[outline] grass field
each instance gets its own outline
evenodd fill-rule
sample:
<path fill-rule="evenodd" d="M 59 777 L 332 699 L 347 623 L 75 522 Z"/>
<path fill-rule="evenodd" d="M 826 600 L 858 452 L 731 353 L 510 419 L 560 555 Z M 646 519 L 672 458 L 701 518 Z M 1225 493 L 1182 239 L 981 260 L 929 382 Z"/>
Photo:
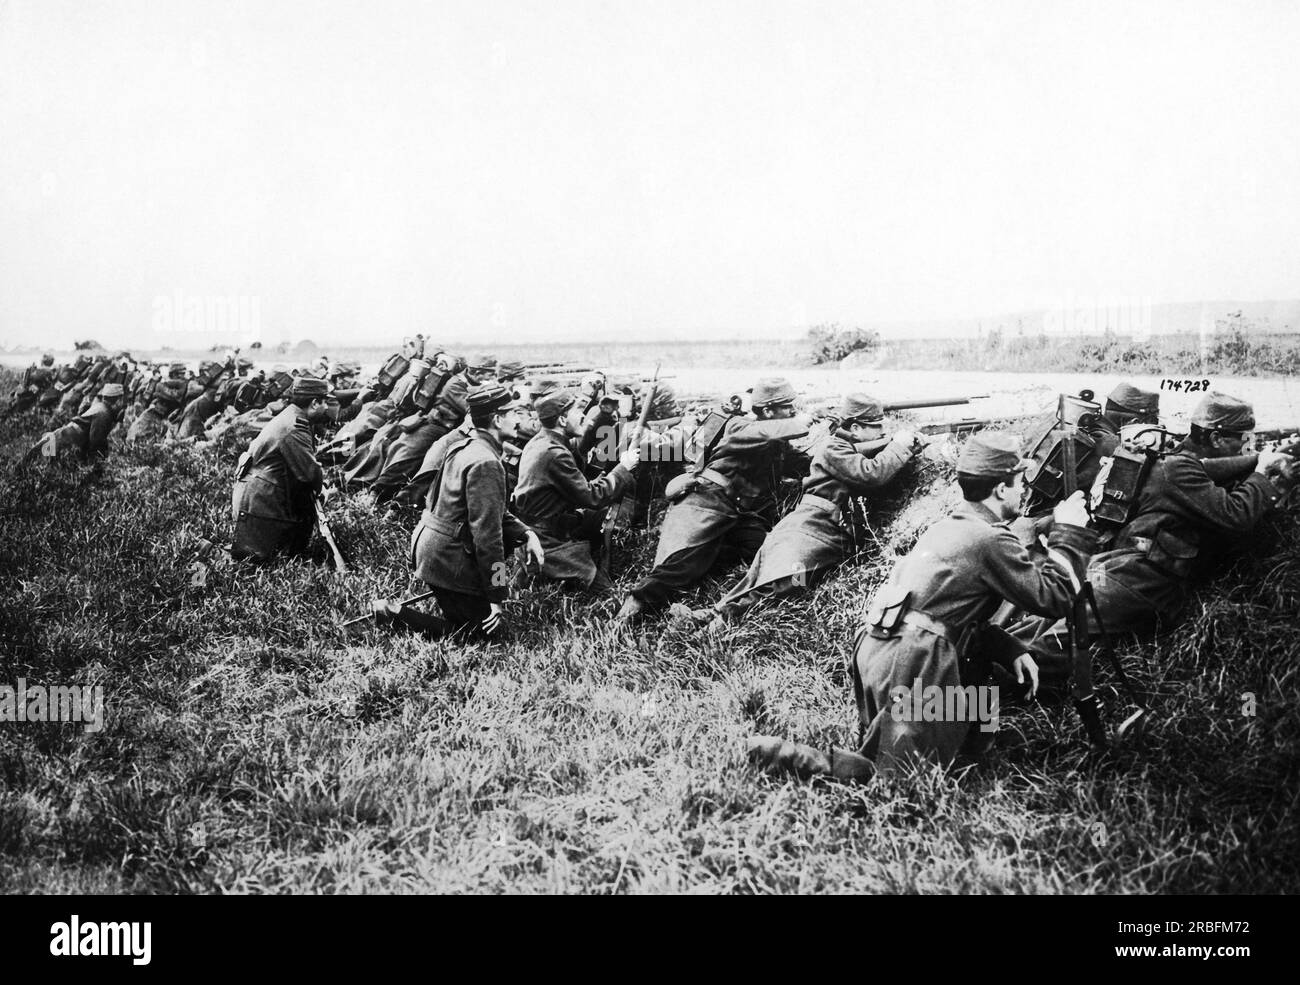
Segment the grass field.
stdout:
<path fill-rule="evenodd" d="M 26 419 L 0 423 L 0 683 L 104 685 L 108 725 L 96 735 L 73 725 L 0 723 L 0 888 L 12 892 L 931 892 L 1294 892 L 1300 889 L 1300 714 L 1295 696 L 1300 682 L 1300 559 L 1295 507 L 1267 523 L 1244 556 L 1200 592 L 1183 631 L 1125 656 L 1126 665 L 1154 692 L 1158 716 L 1144 749 L 1090 757 L 1071 711 L 1038 706 L 1006 713 L 995 754 L 975 769 L 945 774 L 933 769 L 861 787 L 769 777 L 745 764 L 743 737 L 757 730 L 824 745 L 850 738 L 854 716 L 843 663 L 856 619 L 889 564 L 952 499 L 945 467 L 927 462 L 879 512 L 878 543 L 856 566 L 820 587 L 805 606 L 762 611 L 723 644 L 704 642 L 668 625 L 620 642 L 603 626 L 610 605 L 587 606 L 548 590 L 511 603 L 517 634 L 507 643 L 448 647 L 397 634 L 348 639 L 337 626 L 374 596 L 406 589 L 409 524 L 379 517 L 363 498 L 340 505 L 333 526 L 355 569 L 348 576 L 305 562 L 259 572 L 232 564 L 216 546 L 228 542 L 232 463 L 204 449 L 118 450 L 102 469 L 48 462 L 16 475 L 11 462 L 42 428 Z M 651 540 L 633 550 L 622 584 L 645 568 Z M 1256 715 L 1242 714 L 1244 693 L 1255 695 Z"/>

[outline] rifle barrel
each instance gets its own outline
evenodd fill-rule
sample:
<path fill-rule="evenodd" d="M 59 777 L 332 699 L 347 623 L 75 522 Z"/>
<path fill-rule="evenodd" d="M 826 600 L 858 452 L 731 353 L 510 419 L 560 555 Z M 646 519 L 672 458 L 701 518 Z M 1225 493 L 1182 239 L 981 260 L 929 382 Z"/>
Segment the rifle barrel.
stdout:
<path fill-rule="evenodd" d="M 967 404 L 976 399 L 985 399 L 988 394 L 965 397 L 953 397 L 894 402 L 884 404 L 884 411 L 888 413 L 896 411 L 962 405 Z"/>

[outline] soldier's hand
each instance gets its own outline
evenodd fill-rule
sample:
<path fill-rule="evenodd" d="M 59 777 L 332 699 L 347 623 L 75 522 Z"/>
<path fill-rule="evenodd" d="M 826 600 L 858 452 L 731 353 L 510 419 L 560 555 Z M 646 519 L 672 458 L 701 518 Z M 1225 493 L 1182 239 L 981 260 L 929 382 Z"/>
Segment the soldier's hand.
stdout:
<path fill-rule="evenodd" d="M 495 635 L 505 623 L 504 611 L 502 605 L 498 603 L 490 603 L 490 614 L 482 623 L 483 630 L 488 635 Z"/>
<path fill-rule="evenodd" d="M 1263 451 L 1258 453 L 1258 459 L 1255 472 L 1266 475 L 1280 470 L 1288 461 L 1288 456 L 1276 451 Z"/>
<path fill-rule="evenodd" d="M 1084 492 L 1077 489 L 1070 497 L 1055 506 L 1053 513 L 1053 518 L 1056 523 L 1086 527 L 1089 521 Z"/>
<path fill-rule="evenodd" d="M 539 568 L 545 563 L 545 553 L 537 534 L 531 530 L 527 532 L 526 549 L 529 556 Z"/>
<path fill-rule="evenodd" d="M 1013 668 L 1016 673 L 1017 684 L 1024 684 L 1027 674 L 1030 684 L 1027 697 L 1031 699 L 1036 695 L 1039 683 L 1039 674 L 1037 665 L 1031 655 L 1024 654 L 1014 659 Z"/>
<path fill-rule="evenodd" d="M 640 461 L 640 430 L 634 426 L 628 435 L 629 445 L 620 455 L 619 462 L 625 469 L 633 470 Z"/>

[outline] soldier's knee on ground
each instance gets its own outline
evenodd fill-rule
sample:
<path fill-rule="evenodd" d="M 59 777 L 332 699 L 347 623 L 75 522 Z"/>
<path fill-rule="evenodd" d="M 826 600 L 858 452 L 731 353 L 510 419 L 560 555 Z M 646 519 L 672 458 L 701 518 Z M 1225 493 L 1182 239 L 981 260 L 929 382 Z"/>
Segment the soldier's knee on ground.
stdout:
<path fill-rule="evenodd" d="M 832 757 L 813 747 L 796 743 L 776 737 L 756 735 L 747 739 L 747 755 L 752 764 L 767 771 L 793 773 L 801 778 L 807 778 L 816 775 L 833 775 Z"/>

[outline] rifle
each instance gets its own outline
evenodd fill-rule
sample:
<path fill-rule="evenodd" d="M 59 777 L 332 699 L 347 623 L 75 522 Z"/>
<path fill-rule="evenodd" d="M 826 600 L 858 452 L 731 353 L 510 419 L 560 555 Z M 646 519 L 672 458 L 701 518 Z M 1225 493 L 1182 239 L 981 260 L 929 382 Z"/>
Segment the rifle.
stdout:
<path fill-rule="evenodd" d="M 335 566 L 340 573 L 348 572 L 348 567 L 334 537 L 324 510 L 325 505 L 323 496 L 317 493 L 316 502 L 317 508 L 316 512 L 318 527 L 323 538 L 330 548 Z"/>
<path fill-rule="evenodd" d="M 608 578 L 612 549 L 612 537 L 614 529 L 621 521 L 628 509 L 635 509 L 635 494 L 630 501 L 625 493 L 623 498 L 608 511 L 602 524 L 602 539 L 601 570 Z M 645 391 L 642 404 L 635 427 L 636 440 L 640 442 L 657 392 L 660 364 L 656 364 L 656 369 Z M 625 507 L 626 502 L 631 506 Z"/>
<path fill-rule="evenodd" d="M 930 437 L 949 434 L 964 435 L 999 424 L 1015 423 L 1021 421 L 1038 419 L 1039 414 L 1009 416 L 1004 418 L 989 418 L 983 419 L 965 418 L 950 422 L 922 425 L 912 429 L 917 435 Z M 842 428 L 833 431 L 836 436 L 852 442 L 853 438 L 850 432 Z"/>
<path fill-rule="evenodd" d="M 422 601 L 431 597 L 436 593 L 433 591 L 428 591 L 423 593 L 400 601 L 398 604 L 399 609 L 407 605 Z M 372 607 L 372 611 L 366 614 L 346 621 L 342 624 L 342 628 L 348 628 L 374 618 L 375 613 Z"/>

